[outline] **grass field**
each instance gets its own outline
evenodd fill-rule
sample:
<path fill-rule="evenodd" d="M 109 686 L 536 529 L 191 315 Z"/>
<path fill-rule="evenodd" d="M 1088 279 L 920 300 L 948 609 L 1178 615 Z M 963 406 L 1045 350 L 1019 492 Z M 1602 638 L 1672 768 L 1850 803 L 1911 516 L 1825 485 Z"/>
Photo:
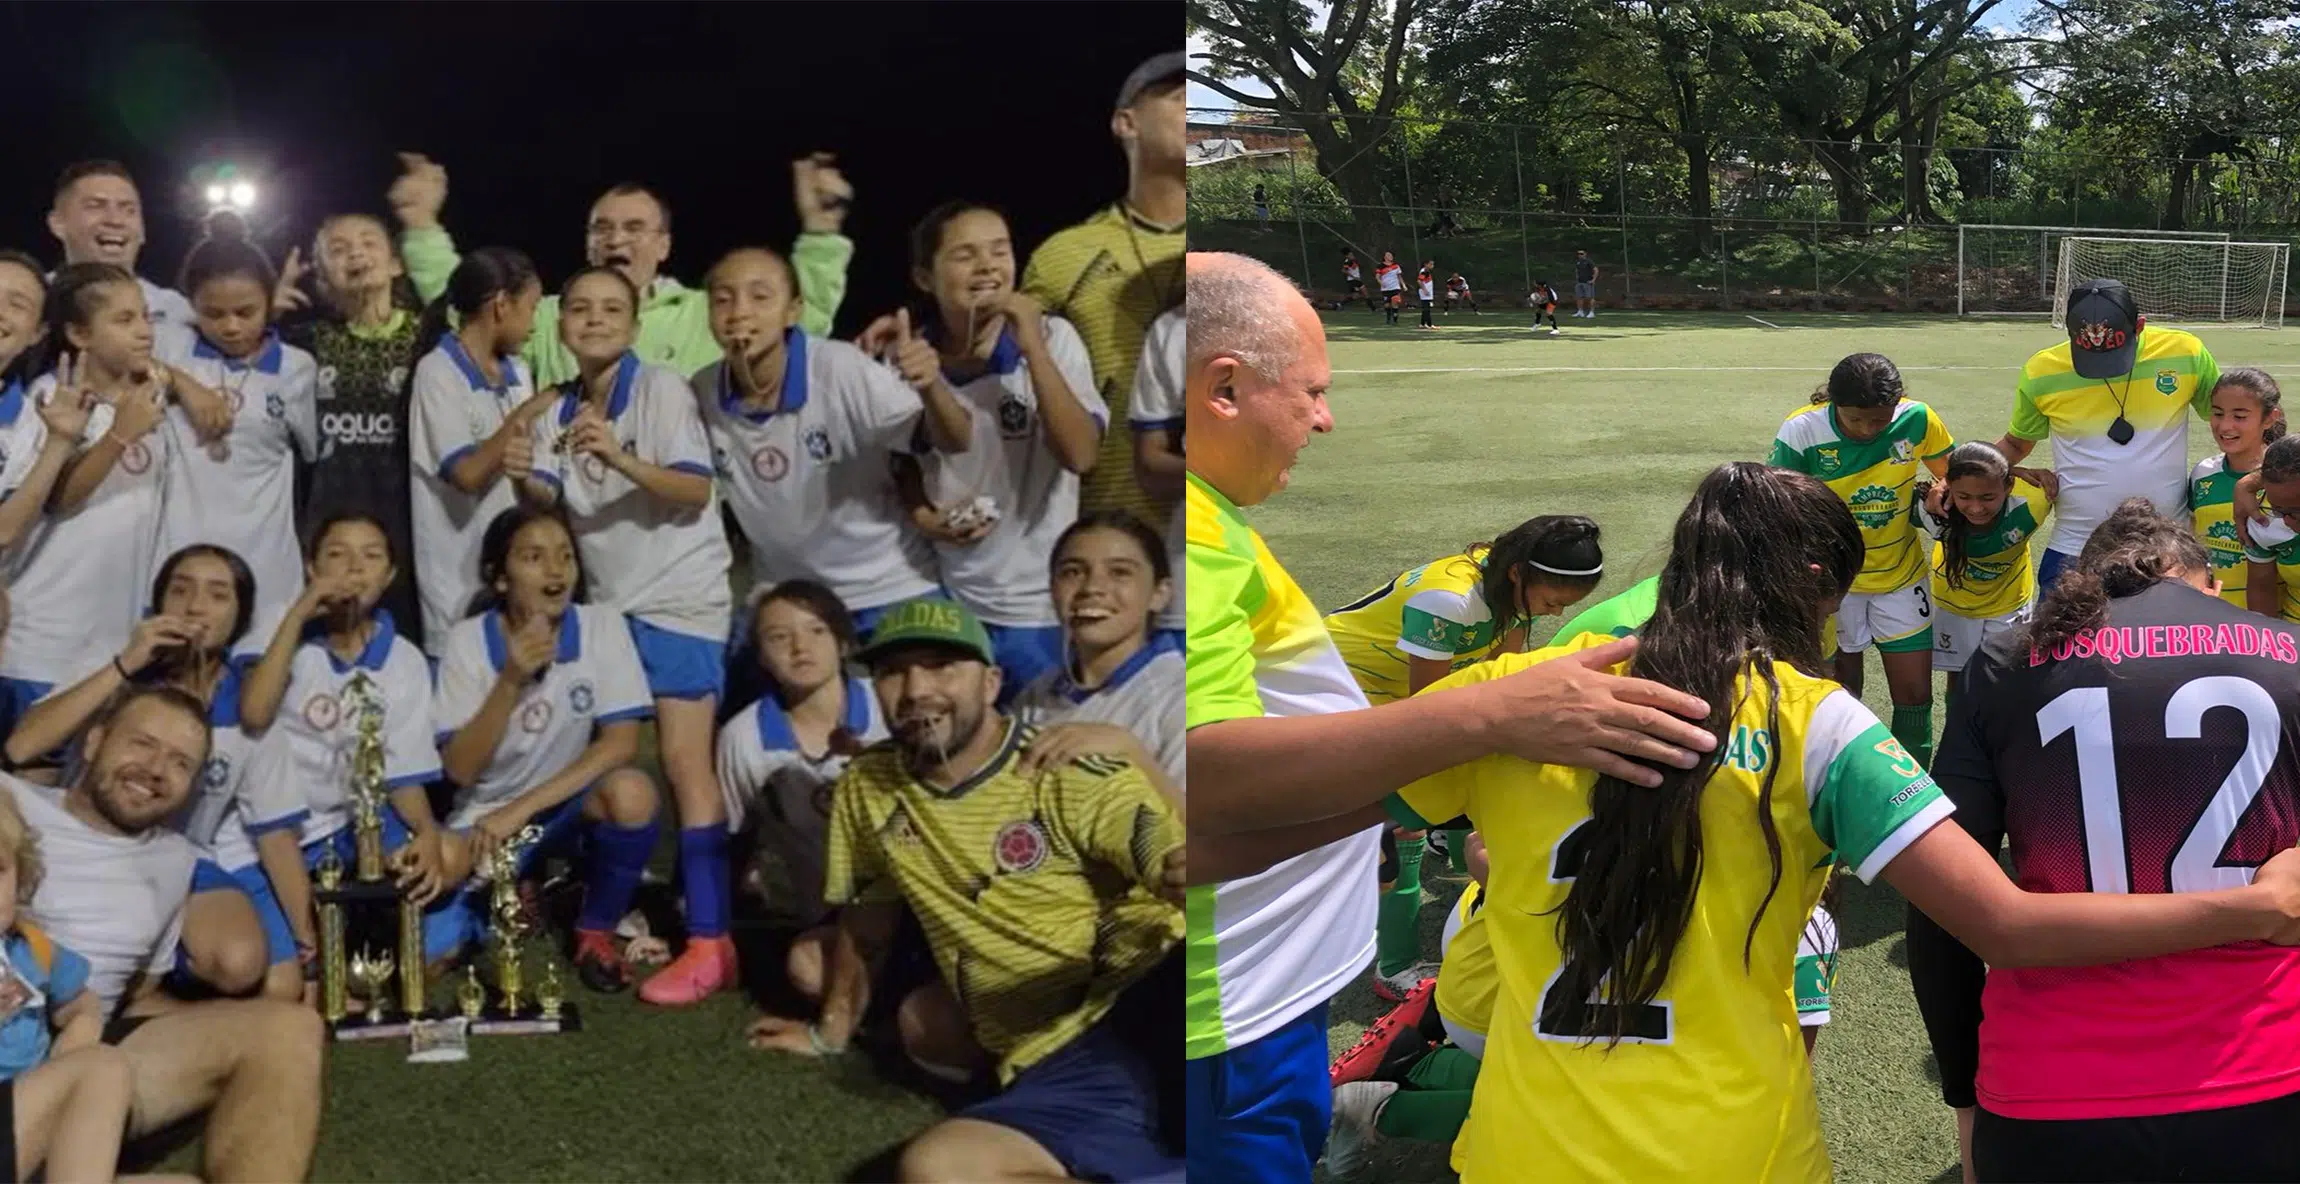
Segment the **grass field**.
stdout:
<path fill-rule="evenodd" d="M 1763 457 L 1776 427 L 1848 352 L 1881 351 L 1901 365 L 1910 395 L 1934 405 L 1956 437 L 1994 439 L 2005 431 L 2021 362 L 2056 337 L 2048 323 L 1891 316 L 1764 314 L 1773 327 L 1733 314 L 1605 313 L 1592 322 L 1565 317 L 1563 336 L 1531 335 L 1522 310 L 1455 315 L 1434 333 L 1351 310 L 1328 314 L 1337 430 L 1305 451 L 1288 491 L 1248 514 L 1318 604 L 1330 608 L 1356 598 L 1394 575 L 1542 512 L 1586 512 L 1602 524 L 1609 572 L 1589 604 L 1659 570 L 1670 526 L 1700 475 L 1726 459 Z M 1906 974 L 1901 901 L 1889 888 L 1852 883 L 1838 917 L 1844 946 L 1833 1022 L 1821 1038 L 1816 1081 L 1838 1179 L 1854 1184 L 1953 1180 L 1956 1156 L 1952 1116 L 1939 1102 L 1929 1053 Z M 2256 364 L 2300 386 L 2300 330 L 2203 332 L 2220 365 Z M 1444 1148 L 1393 1143 L 1378 1149 L 1362 1179 L 1399 1182 L 1450 1180 Z M 1344 1050 L 1381 1008 L 1362 980 L 1335 1001 L 1332 1048 Z M 1443 913 L 1460 883 L 1426 878 L 1431 900 L 1422 913 L 1427 956 L 1435 958 Z M 1889 711 L 1880 671 L 1871 663 L 1866 699 L 1881 712 Z M 2191 431 L 2191 452 L 2200 457 L 2212 447 L 2207 432 Z"/>

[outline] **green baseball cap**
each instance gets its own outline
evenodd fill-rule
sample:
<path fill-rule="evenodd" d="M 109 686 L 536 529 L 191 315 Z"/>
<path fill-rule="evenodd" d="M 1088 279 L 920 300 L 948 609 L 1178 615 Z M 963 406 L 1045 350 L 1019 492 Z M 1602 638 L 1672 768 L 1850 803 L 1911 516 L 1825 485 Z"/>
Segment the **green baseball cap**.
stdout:
<path fill-rule="evenodd" d="M 859 656 L 868 665 L 889 651 L 908 645 L 936 645 L 960 650 L 990 666 L 995 664 L 994 650 L 986 629 L 971 611 L 956 602 L 940 597 L 921 597 L 895 604 L 879 621 Z"/>

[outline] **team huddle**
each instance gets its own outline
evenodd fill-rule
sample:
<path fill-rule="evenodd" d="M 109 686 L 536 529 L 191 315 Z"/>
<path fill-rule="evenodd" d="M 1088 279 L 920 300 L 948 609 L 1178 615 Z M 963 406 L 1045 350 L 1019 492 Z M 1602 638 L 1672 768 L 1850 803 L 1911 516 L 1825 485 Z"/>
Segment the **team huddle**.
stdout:
<path fill-rule="evenodd" d="M 1206 991 L 1190 996 L 1191 1168 L 1212 1178 L 1309 1180 L 1314 1164 L 1347 1178 L 1381 1138 L 1447 1143 L 1463 1179 L 1829 1179 L 1809 1061 L 1826 1042 L 1837 935 L 1828 906 L 1841 875 L 1888 882 L 1909 900 L 1909 967 L 1971 1180 L 2300 1179 L 2300 997 L 2300 756 L 2287 741 L 2300 709 L 2300 613 L 2290 611 L 2300 460 L 2266 371 L 2221 367 L 2194 334 L 2146 323 L 2122 283 L 2090 280 L 2071 291 L 2068 335 L 2020 368 L 2009 432 L 1961 444 L 1881 354 L 1847 356 L 1766 445 L 1705 475 L 1677 521 L 1662 571 L 1527 646 L 1538 617 L 1567 614 L 1603 577 L 1600 524 L 1574 515 L 1539 516 L 1321 614 L 1239 512 L 1283 490 L 1296 454 L 1333 422 L 1322 325 L 1282 277 L 1238 255 L 1190 256 L 1189 716 L 1194 773 L 1189 941 L 1204 948 Z M 1388 1011 L 1339 1059 L 1327 1053 L 1325 1001 L 1369 964 Z M 1417 930 L 1422 866 L 1441 855 L 1469 879 L 1428 962 Z M 1894 711 L 1881 721 L 1859 699 L 1866 652 L 1878 650 Z M 2221 456 L 2187 465 L 2188 416 L 2209 423 Z M 1951 673 L 1938 752 L 1931 694 L 1935 668 Z M 2036 442 L 2051 439 L 2054 469 L 2023 467 Z"/>
<path fill-rule="evenodd" d="M 379 736 L 390 874 L 423 913 L 424 960 L 435 977 L 462 965 L 492 931 L 485 876 L 509 844 L 525 892 L 563 863 L 581 890 L 562 949 L 583 986 L 677 1008 L 736 987 L 738 910 L 796 928 L 783 972 L 816 1015 L 758 1019 L 751 1046 L 821 1057 L 873 1039 L 982 1098 L 903 1149 L 904 1178 L 1149 1178 L 1181 1170 L 1154 1069 L 1178 1030 L 1184 767 L 1181 626 L 1182 62 L 1160 55 L 1125 80 L 1110 125 L 1131 169 L 1127 196 L 1026 254 L 995 208 L 956 200 L 923 212 L 908 243 L 917 303 L 876 318 L 850 341 L 829 336 L 856 245 L 839 233 L 854 192 L 828 156 L 793 164 L 798 242 L 727 252 L 692 290 L 668 275 L 669 204 L 643 185 L 617 185 L 592 205 L 585 266 L 548 293 L 533 261 L 510 246 L 460 250 L 442 223 L 446 168 L 408 153 L 384 217 L 338 213 L 277 265 L 232 214 L 213 216 L 171 290 L 134 272 L 145 231 L 135 180 L 111 161 L 66 168 L 49 213 L 63 264 L 0 251 L 0 557 L 10 610 L 0 645 L 1 891 L 10 1178 L 111 1179 L 123 1138 L 209 1109 L 208 1172 L 220 1178 L 300 1178 L 311 1157 L 322 1035 L 312 1006 L 318 869 L 354 860 L 351 787 L 360 735 Z M 676 829 L 677 950 L 653 934 L 635 900 L 665 829 Z"/>

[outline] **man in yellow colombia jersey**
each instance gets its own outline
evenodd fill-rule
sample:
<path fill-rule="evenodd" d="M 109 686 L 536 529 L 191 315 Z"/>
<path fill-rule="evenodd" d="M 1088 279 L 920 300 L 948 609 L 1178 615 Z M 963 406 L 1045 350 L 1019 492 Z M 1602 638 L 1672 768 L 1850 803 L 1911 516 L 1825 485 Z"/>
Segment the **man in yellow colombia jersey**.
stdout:
<path fill-rule="evenodd" d="M 1173 1061 L 1180 1029 L 1179 961 L 1166 958 L 1182 937 L 1179 820 L 1143 773 L 1119 757 L 1085 755 L 1056 768 L 1032 768 L 1034 731 L 994 710 L 1000 678 L 986 630 L 963 606 L 936 597 L 899 604 L 879 625 L 863 655 L 894 738 L 858 756 L 836 784 L 826 846 L 826 902 L 841 905 L 842 944 L 892 930 L 891 908 L 907 907 L 920 923 L 943 981 L 964 1011 L 976 1042 L 994 1058 L 1001 1092 L 923 1133 L 903 1151 L 904 1179 L 1037 1176 L 1132 1179 L 1180 1172 L 1184 1159 L 1164 1134 L 1159 1067 Z M 833 959 L 821 1022 L 803 1034 L 816 1053 L 844 1046 L 868 987 L 868 968 L 845 955 Z"/>

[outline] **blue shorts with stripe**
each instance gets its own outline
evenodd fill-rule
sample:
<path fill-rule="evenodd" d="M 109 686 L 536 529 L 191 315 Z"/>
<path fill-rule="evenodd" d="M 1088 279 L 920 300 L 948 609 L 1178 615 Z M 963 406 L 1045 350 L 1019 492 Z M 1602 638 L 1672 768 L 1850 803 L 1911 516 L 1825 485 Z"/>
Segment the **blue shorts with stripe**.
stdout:
<path fill-rule="evenodd" d="M 685 700 L 724 697 L 728 646 L 724 641 L 672 631 L 630 616 L 625 619 L 652 695 L 658 698 Z"/>

